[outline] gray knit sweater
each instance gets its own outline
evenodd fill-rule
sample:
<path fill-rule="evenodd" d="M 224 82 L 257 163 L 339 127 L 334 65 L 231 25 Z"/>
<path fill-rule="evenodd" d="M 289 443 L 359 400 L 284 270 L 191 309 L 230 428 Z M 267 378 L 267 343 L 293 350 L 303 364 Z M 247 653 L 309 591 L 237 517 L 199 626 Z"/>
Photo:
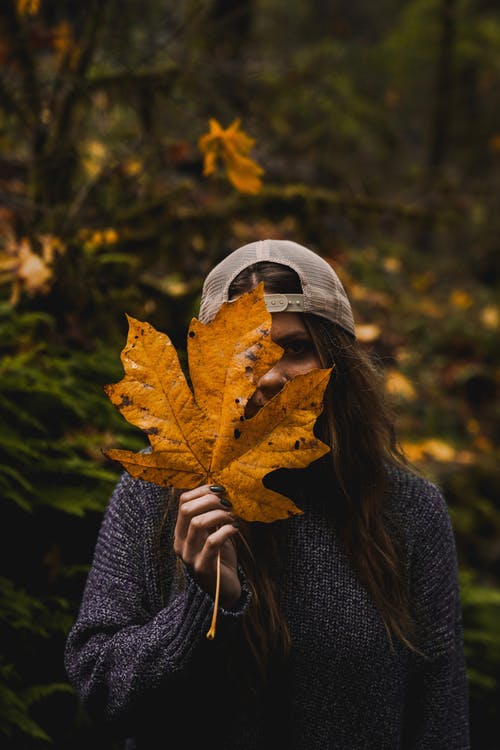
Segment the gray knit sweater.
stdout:
<path fill-rule="evenodd" d="M 252 667 L 242 638 L 241 625 L 250 595 L 243 579 L 243 596 L 235 611 L 219 610 L 215 640 L 206 640 L 214 602 L 186 572 L 181 577 L 172 552 L 173 516 L 159 533 L 165 490 L 124 474 L 113 493 L 102 524 L 78 615 L 66 642 L 65 663 L 68 676 L 88 714 L 102 731 L 123 738 L 124 746 L 138 750 L 181 747 L 185 750 L 215 745 L 221 750 L 463 750 L 469 749 L 467 684 L 464 659 L 455 542 L 446 504 L 436 485 L 404 471 L 391 470 L 388 502 L 403 529 L 412 599 L 420 630 L 419 645 L 426 656 L 415 656 L 397 641 L 391 650 L 381 619 L 340 548 L 328 508 L 335 499 L 309 485 L 298 501 L 305 513 L 276 523 L 283 540 L 283 606 L 294 644 L 287 662 L 276 666 L 270 684 L 255 691 L 251 686 Z"/>

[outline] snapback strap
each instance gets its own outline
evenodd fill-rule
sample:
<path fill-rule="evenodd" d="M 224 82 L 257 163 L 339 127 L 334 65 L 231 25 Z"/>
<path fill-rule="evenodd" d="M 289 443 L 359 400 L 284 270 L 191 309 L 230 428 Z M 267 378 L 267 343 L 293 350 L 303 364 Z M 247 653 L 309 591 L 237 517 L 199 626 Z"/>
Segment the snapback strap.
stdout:
<path fill-rule="evenodd" d="M 267 308 L 269 312 L 280 312 L 284 311 L 289 312 L 304 312 L 304 294 L 284 294 L 276 293 L 274 294 L 265 294 L 264 297 Z"/>

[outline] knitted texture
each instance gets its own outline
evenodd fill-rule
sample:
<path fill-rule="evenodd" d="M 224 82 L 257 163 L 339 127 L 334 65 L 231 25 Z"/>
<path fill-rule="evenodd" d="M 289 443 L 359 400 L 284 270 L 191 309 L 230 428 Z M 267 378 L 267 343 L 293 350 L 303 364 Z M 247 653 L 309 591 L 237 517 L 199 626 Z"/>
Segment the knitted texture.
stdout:
<path fill-rule="evenodd" d="M 128 750 L 148 750 L 178 746 L 188 750 L 214 744 L 221 750 L 260 750 L 282 748 L 302 750 L 469 750 L 468 702 L 455 543 L 446 503 L 439 489 L 427 480 L 399 470 L 392 470 L 388 502 L 403 529 L 412 600 L 420 632 L 418 644 L 425 656 L 416 656 L 396 640 L 392 650 L 379 615 L 340 548 L 327 506 L 334 500 L 312 490 L 302 500 L 303 514 L 275 523 L 284 541 L 283 571 L 284 611 L 294 643 L 287 664 L 276 668 L 273 679 L 262 689 L 252 691 L 246 678 L 252 669 L 240 629 L 250 595 L 243 579 L 243 596 L 235 611 L 219 610 L 215 640 L 206 640 L 214 602 L 184 570 L 182 577 L 172 549 L 174 511 L 159 532 L 166 491 L 124 474 L 112 496 L 104 517 L 78 615 L 66 641 L 65 664 L 69 678 L 95 726 L 122 738 Z"/>

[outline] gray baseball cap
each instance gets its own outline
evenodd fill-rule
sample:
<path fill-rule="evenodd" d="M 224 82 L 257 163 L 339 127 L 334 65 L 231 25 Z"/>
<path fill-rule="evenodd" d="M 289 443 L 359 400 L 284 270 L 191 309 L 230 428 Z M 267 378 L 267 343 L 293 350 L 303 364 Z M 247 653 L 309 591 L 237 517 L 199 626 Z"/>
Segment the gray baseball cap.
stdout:
<path fill-rule="evenodd" d="M 262 261 L 277 263 L 293 269 L 299 277 L 303 294 L 265 294 L 266 306 L 270 312 L 288 311 L 313 313 L 329 320 L 355 336 L 355 326 L 351 306 L 341 281 L 329 263 L 315 252 L 293 241 L 285 240 L 266 239 L 247 244 L 233 251 L 212 269 L 207 276 L 203 285 L 199 314 L 199 321 L 206 323 L 213 319 L 223 303 L 228 301 L 229 287 L 237 275 L 249 266 Z"/>

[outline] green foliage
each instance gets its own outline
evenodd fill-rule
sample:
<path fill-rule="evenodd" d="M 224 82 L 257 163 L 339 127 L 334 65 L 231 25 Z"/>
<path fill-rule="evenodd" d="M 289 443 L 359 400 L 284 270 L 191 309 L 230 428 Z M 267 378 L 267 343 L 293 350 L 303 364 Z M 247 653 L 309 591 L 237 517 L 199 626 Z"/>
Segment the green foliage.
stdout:
<path fill-rule="evenodd" d="M 0 692 L 1 696 L 0 727 L 0 734 L 8 738 L 19 737 L 19 732 L 34 739 L 50 742 L 50 738 L 41 726 L 32 718 L 31 709 L 33 705 L 54 695 L 73 692 L 67 682 L 53 682 L 45 684 L 32 684 L 30 674 L 22 676 L 19 672 L 22 659 L 18 657 L 17 662 L 9 662 L 28 641 L 38 643 L 49 638 L 55 632 L 66 633 L 71 621 L 67 602 L 55 597 L 42 601 L 36 596 L 28 594 L 26 590 L 15 587 L 12 581 L 2 577 L 0 581 L 0 625 L 3 647 L 6 655 L 0 658 Z"/>
<path fill-rule="evenodd" d="M 71 580 L 78 581 L 89 565 L 62 565 L 59 535 L 44 518 L 48 512 L 82 517 L 90 513 L 100 513 L 120 472 L 103 458 L 102 449 L 108 444 L 125 443 L 143 447 L 136 434 L 127 434 L 127 426 L 120 420 L 103 392 L 103 385 L 122 376 L 118 353 L 100 340 L 93 349 L 78 351 L 60 338 L 54 318 L 47 313 L 18 309 L 4 303 L 0 307 L 0 420 L 4 426 L 0 436 L 0 481 L 4 535 L 25 540 L 17 549 L 4 540 L 5 569 L 11 575 L 0 580 L 0 623 L 2 642 L 0 733 L 11 739 L 26 733 L 35 741 L 49 742 L 51 738 L 32 714 L 38 705 L 50 706 L 63 693 L 71 691 L 59 664 L 57 669 L 35 667 L 38 652 L 60 654 L 61 644 L 74 616 L 74 606 L 68 597 Z M 39 534 L 43 535 L 32 564 L 39 567 L 34 576 L 23 547 L 31 537 Z M 38 671 L 45 682 L 33 683 Z"/>
<path fill-rule="evenodd" d="M 497 585 L 487 579 L 483 583 L 475 570 L 463 568 L 460 576 L 465 647 L 468 669 L 471 724 L 473 741 L 477 737 L 477 746 L 485 745 L 491 732 L 497 721 L 498 702 L 496 698 L 499 692 L 500 678 L 500 591 Z"/>
<path fill-rule="evenodd" d="M 500 591 L 496 588 L 481 584 L 472 570 L 462 569 L 460 580 L 463 609 L 464 632 L 466 645 L 466 656 L 470 667 L 469 672 L 471 689 L 483 698 L 489 693 L 498 689 L 498 666 L 500 659 Z"/>
<path fill-rule="evenodd" d="M 0 436 L 0 477 L 3 499 L 16 503 L 25 510 L 32 511 L 38 504 L 54 507 L 66 512 L 84 514 L 87 510 L 102 510 L 102 499 L 95 501 L 100 492 L 108 490 L 116 479 L 116 470 L 112 470 L 100 455 L 100 450 L 106 442 L 104 434 L 114 424 L 123 431 L 101 388 L 107 380 L 119 376 L 120 369 L 116 354 L 100 343 L 95 350 L 78 352 L 50 341 L 53 331 L 53 321 L 46 315 L 19 313 L 4 305 L 0 310 L 0 332 L 3 356 L 0 365 L 0 405 L 7 427 Z"/>

